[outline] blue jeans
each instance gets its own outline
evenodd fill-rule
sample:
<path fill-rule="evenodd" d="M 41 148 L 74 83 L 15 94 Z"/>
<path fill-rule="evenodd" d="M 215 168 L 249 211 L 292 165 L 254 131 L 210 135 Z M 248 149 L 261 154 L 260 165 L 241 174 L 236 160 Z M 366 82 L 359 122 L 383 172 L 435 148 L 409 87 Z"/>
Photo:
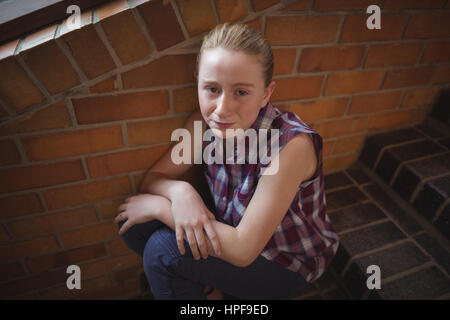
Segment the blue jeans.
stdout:
<path fill-rule="evenodd" d="M 203 288 L 208 284 L 226 294 L 243 299 L 289 299 L 298 296 L 303 289 L 309 285 L 300 274 L 286 269 L 276 263 L 270 261 L 260 255 L 252 264 L 246 267 L 237 267 L 220 259 L 210 256 L 206 259 L 195 260 L 190 250 L 188 242 L 184 241 L 186 252 L 184 256 L 180 254 L 177 246 L 175 232 L 159 221 L 156 220 L 135 225 L 128 229 L 122 236 L 128 247 L 143 257 L 144 270 L 150 286 L 152 293 L 156 299 L 185 299 L 202 300 L 206 299 Z M 118 223 L 119 229 L 124 221 Z"/>

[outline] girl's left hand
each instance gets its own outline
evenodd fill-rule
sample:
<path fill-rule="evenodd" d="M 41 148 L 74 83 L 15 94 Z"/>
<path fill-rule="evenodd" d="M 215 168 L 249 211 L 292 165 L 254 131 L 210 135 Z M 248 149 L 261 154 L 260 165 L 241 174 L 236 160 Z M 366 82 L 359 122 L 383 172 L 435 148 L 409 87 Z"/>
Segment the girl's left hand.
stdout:
<path fill-rule="evenodd" d="M 119 231 L 119 235 L 121 235 L 132 226 L 136 224 L 142 223 L 156 219 L 161 205 L 161 201 L 160 197 L 155 195 L 149 194 L 139 194 L 125 199 L 125 203 L 121 204 L 119 208 L 119 212 L 120 212 L 114 220 L 116 224 L 120 221 L 127 220 L 122 226 Z"/>

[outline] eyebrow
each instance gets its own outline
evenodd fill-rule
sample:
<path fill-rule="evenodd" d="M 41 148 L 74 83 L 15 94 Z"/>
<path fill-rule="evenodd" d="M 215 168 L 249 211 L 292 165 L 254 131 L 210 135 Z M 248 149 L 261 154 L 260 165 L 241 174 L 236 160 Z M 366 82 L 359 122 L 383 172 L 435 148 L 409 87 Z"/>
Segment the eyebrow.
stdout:
<path fill-rule="evenodd" d="M 255 87 L 253 84 L 249 83 L 236 83 L 232 85 L 233 87 L 240 86 Z M 209 84 L 218 84 L 217 82 L 213 81 L 203 81 L 204 83 Z"/>

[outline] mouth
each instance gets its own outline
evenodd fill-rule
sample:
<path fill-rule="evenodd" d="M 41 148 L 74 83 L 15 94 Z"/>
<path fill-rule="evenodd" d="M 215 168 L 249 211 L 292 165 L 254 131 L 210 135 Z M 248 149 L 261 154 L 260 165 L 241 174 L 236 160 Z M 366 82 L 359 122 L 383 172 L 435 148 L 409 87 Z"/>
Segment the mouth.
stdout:
<path fill-rule="evenodd" d="M 214 124 L 219 128 L 223 128 L 222 129 L 231 127 L 232 125 L 233 127 L 234 122 L 230 122 L 224 123 L 226 122 L 222 122 L 214 121 L 213 119 Z"/>

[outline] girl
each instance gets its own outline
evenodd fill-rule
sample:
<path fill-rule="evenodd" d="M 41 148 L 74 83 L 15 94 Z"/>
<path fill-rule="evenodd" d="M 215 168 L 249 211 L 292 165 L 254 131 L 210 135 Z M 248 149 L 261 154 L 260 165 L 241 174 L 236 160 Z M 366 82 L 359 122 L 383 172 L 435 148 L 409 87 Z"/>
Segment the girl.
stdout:
<path fill-rule="evenodd" d="M 150 168 L 141 185 L 141 194 L 126 199 L 115 221 L 119 226 L 119 232 L 129 247 L 143 257 L 144 270 L 155 299 L 206 299 L 204 287 L 211 286 L 226 294 L 245 299 L 288 299 L 297 296 L 306 286 L 319 278 L 329 265 L 337 250 L 338 238 L 327 216 L 322 167 L 322 138 L 293 113 L 280 111 L 269 102 L 276 85 L 272 80 L 273 68 L 273 57 L 270 43 L 258 32 L 244 24 L 227 24 L 216 26 L 204 39 L 197 60 L 198 94 L 200 109 L 188 118 L 185 127 L 194 137 L 194 121 L 201 121 L 203 131 L 210 129 L 214 132 L 213 142 L 225 145 L 223 141 L 242 141 L 242 136 L 230 134 L 226 129 L 256 130 L 279 129 L 279 150 L 274 150 L 278 166 L 274 174 L 263 174 L 263 170 L 272 168 L 274 160 L 268 164 L 257 163 L 231 164 L 212 163 L 207 165 L 204 173 L 214 200 L 215 208 L 208 208 L 192 185 L 177 179 L 195 163 L 193 142 L 190 164 L 173 164 L 170 150 Z M 246 147 L 246 159 L 250 156 Z M 202 143 L 204 149 L 209 143 Z"/>

